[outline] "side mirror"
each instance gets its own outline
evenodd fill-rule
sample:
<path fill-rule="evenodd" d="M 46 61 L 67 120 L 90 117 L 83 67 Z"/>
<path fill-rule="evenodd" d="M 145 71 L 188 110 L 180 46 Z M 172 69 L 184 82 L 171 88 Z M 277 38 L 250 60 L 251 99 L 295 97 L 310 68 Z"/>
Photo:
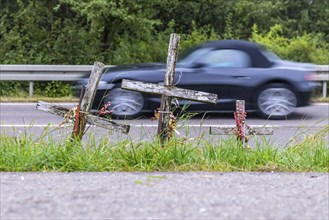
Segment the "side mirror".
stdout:
<path fill-rule="evenodd" d="M 198 62 L 196 62 L 192 64 L 192 68 L 201 68 L 206 66 L 206 64 Z"/>

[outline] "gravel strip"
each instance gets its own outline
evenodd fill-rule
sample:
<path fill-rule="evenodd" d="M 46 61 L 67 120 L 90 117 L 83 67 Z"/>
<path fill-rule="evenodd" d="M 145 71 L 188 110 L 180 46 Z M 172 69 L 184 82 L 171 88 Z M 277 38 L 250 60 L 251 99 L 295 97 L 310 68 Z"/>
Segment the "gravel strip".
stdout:
<path fill-rule="evenodd" d="M 154 219 L 313 219 L 325 220 L 329 218 L 329 173 L 244 173 L 240 172 L 228 173 L 210 172 L 158 173 L 123 173 L 119 172 L 87 173 L 12 173 L 1 172 L 0 176 L 1 180 L 1 200 L 0 219 L 25 219 L 29 220 L 38 219 Z"/>

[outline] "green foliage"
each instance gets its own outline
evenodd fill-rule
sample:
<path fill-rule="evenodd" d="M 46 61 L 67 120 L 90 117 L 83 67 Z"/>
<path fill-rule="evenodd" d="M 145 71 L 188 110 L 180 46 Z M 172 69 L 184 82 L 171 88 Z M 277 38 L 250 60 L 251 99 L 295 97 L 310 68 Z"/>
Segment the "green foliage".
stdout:
<path fill-rule="evenodd" d="M 118 42 L 118 46 L 113 53 L 109 54 L 107 59 L 111 60 L 111 63 L 120 64 L 127 64 L 149 62 L 164 62 L 167 54 L 166 48 L 168 44 L 169 40 L 169 35 L 162 34 L 152 35 L 149 31 L 145 31 L 144 33 L 132 38 L 128 34 L 124 34 Z"/>
<path fill-rule="evenodd" d="M 36 96 L 53 97 L 53 98 L 58 97 L 65 97 L 71 96 L 73 92 L 72 90 L 72 86 L 70 83 L 58 81 L 53 81 L 51 82 L 35 82 L 34 85 L 34 93 Z M 0 81 L 0 96 L 5 97 L 5 96 L 10 97 L 25 97 L 29 95 L 29 90 L 28 92 L 29 87 L 28 82 L 10 81 Z"/>
<path fill-rule="evenodd" d="M 271 27 L 269 32 L 265 33 L 259 33 L 257 25 L 254 25 L 251 40 L 261 44 L 267 47 L 271 51 L 275 52 L 280 58 L 284 59 L 303 62 L 307 62 L 319 64 L 325 64 L 329 63 L 329 43 L 325 42 L 323 36 L 319 34 L 304 34 L 300 36 L 291 37 L 289 38 L 284 36 L 282 26 L 278 25 Z"/>
<path fill-rule="evenodd" d="M 108 64 L 114 64 L 144 62 L 158 62 L 164 60 L 167 47 L 167 40 L 171 32 L 178 32 L 182 37 L 182 50 L 189 46 L 211 39 L 247 39 L 255 35 L 252 30 L 253 24 L 257 25 L 260 35 L 266 34 L 270 28 L 278 26 L 282 28 L 283 37 L 287 39 L 300 38 L 296 44 L 291 43 L 291 47 L 288 52 L 279 52 L 290 58 L 292 54 L 298 54 L 308 50 L 298 57 L 309 62 L 315 60 L 319 63 L 326 62 L 322 51 L 328 51 L 325 44 L 329 39 L 329 28 L 325 21 L 329 19 L 329 2 L 325 0 L 311 1 L 305 0 L 297 1 L 271 0 L 267 1 L 253 0 L 228 1 L 224 0 L 193 0 L 189 1 L 167 0 L 140 1 L 136 0 L 127 1 L 121 0 L 93 0 L 89 1 L 79 0 L 55 0 L 41 1 L 1 0 L 0 35 L 0 63 L 5 64 L 92 64 L 96 59 Z M 323 49 L 314 53 L 314 47 Z M 311 50 L 314 55 L 309 55 L 309 50 Z M 302 13 L 295 13 L 296 9 Z M 306 46 L 311 44 L 311 49 Z"/>
<path fill-rule="evenodd" d="M 47 97 L 59 97 L 70 96 L 72 93 L 72 87 L 69 83 L 57 81 L 53 81 L 51 82 L 46 84 L 44 88 L 40 87 L 42 86 L 37 87 L 36 92 L 37 95 L 44 95 Z"/>
<path fill-rule="evenodd" d="M 150 1 L 136 0 L 50 0 L 44 1 L 0 0 L 0 64 L 92 64 L 97 60 L 110 65 L 146 62 L 165 62 L 170 32 L 180 33 L 181 39 L 180 52 L 200 42 L 218 39 L 249 39 L 263 44 L 283 58 L 298 61 L 310 62 L 320 64 L 327 64 L 329 57 L 329 27 L 326 23 L 329 19 L 329 0 L 301 0 L 297 1 L 275 0 L 241 0 L 237 1 L 217 0 L 191 0 L 187 1 L 171 0 L 154 0 Z M 1 83 L 1 95 L 25 93 L 26 89 L 23 84 Z"/>
<path fill-rule="evenodd" d="M 283 172 L 329 172 L 329 149 L 323 135 L 328 134 L 328 128 L 312 135 L 308 135 L 301 141 L 293 143 L 287 148 L 280 148 L 270 145 L 264 141 L 258 141 L 253 149 L 249 150 L 244 149 L 237 143 L 235 138 L 227 139 L 213 143 L 202 138 L 190 140 L 175 138 L 166 143 L 163 149 L 159 141 L 152 141 L 136 142 L 132 140 L 120 140 L 112 143 L 106 138 L 96 141 L 95 137 L 91 134 L 85 144 L 64 139 L 54 139 L 46 132 L 40 137 L 29 135 L 29 130 L 14 136 L 0 133 L 0 171 L 10 172 L 53 171 L 65 172 L 84 171 L 88 172 L 109 171 L 140 171 L 144 172 L 161 171 L 219 171 L 223 172 L 232 171 L 263 171 L 268 172 L 272 171 Z"/>
<path fill-rule="evenodd" d="M 193 20 L 192 22 L 192 29 L 190 34 L 182 34 L 180 44 L 180 50 L 183 51 L 191 47 L 201 43 L 204 42 L 212 40 L 218 40 L 219 38 L 218 34 L 216 34 L 216 33 L 212 27 L 208 25 L 203 27 L 197 28 L 196 24 Z"/>
<path fill-rule="evenodd" d="M 15 97 L 20 96 L 24 96 L 28 95 L 28 82 L 22 82 L 4 81 L 0 81 L 0 96 L 10 96 Z"/>

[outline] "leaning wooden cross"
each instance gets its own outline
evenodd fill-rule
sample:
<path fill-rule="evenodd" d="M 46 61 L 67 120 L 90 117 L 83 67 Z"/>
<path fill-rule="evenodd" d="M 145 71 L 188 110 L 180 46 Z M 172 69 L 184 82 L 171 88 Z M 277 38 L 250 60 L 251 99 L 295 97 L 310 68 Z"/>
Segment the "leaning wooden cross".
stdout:
<path fill-rule="evenodd" d="M 93 115 L 90 114 L 91 107 L 94 99 L 98 84 L 103 73 L 104 64 L 95 61 L 86 89 L 81 94 L 79 105 L 72 109 L 66 108 L 61 106 L 39 101 L 36 108 L 39 110 L 65 117 L 67 119 L 71 119 L 64 122 L 74 123 L 72 135 L 72 139 L 81 140 L 85 132 L 86 123 L 99 127 L 120 132 L 127 134 L 129 132 L 130 126 L 116 123 L 106 118 Z"/>
<path fill-rule="evenodd" d="M 236 125 L 234 126 L 224 126 L 210 127 L 210 134 L 217 135 L 236 135 L 239 142 L 242 143 L 243 148 L 245 148 L 250 138 L 246 135 L 272 135 L 274 131 L 272 126 L 258 125 L 260 126 L 250 126 L 246 124 L 245 100 L 236 100 L 236 111 L 234 114 L 235 121 Z"/>
<path fill-rule="evenodd" d="M 171 34 L 170 38 L 170 42 L 168 50 L 167 65 L 164 82 L 164 85 L 155 84 L 124 79 L 122 82 L 121 88 L 124 89 L 155 94 L 161 95 L 161 102 L 159 114 L 160 114 L 158 124 L 158 133 L 160 140 L 162 144 L 171 136 L 172 131 L 170 128 L 170 124 L 172 113 L 172 98 L 180 98 L 195 101 L 217 104 L 217 95 L 204 92 L 188 90 L 174 87 L 173 82 L 174 81 L 175 69 L 177 57 L 179 41 L 179 36 L 176 34 Z"/>

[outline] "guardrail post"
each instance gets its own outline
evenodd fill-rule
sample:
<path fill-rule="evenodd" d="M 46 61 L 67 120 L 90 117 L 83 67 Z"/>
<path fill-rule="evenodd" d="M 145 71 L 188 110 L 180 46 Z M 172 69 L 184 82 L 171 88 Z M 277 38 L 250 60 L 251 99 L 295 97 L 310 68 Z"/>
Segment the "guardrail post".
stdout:
<path fill-rule="evenodd" d="M 323 98 L 326 98 L 327 94 L 327 82 L 325 81 L 323 81 L 322 94 Z"/>
<path fill-rule="evenodd" d="M 34 87 L 33 89 L 34 82 L 33 81 L 29 81 L 29 96 L 32 97 L 34 92 Z"/>

